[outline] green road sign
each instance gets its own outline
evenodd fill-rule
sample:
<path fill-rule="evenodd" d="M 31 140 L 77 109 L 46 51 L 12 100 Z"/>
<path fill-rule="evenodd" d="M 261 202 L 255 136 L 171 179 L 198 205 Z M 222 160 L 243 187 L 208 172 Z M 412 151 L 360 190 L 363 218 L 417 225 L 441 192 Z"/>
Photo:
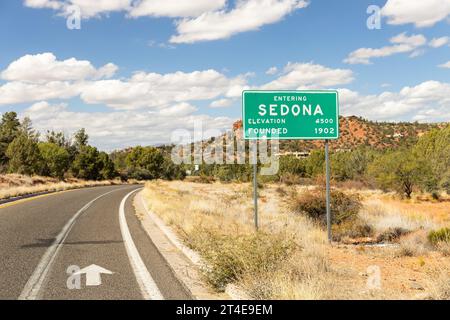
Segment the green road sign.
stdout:
<path fill-rule="evenodd" d="M 337 139 L 339 136 L 339 110 L 338 95 L 337 91 L 326 90 L 320 91 L 255 91 L 249 90 L 243 92 L 242 99 L 244 139 L 253 139 Z"/>

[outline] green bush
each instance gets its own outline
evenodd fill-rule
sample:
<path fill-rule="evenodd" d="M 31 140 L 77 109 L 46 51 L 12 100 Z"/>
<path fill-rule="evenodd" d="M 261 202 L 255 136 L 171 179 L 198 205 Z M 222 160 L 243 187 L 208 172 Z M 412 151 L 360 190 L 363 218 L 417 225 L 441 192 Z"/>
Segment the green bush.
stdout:
<path fill-rule="evenodd" d="M 441 242 L 450 243 L 450 228 L 442 228 L 437 230 L 429 232 L 428 236 L 428 240 L 434 245 L 435 245 Z"/>
<path fill-rule="evenodd" d="M 49 176 L 53 177 L 58 178 L 62 180 L 64 176 L 64 173 L 68 170 L 69 166 L 69 154 L 67 150 L 53 143 L 47 143 L 39 143 L 38 146 L 44 163 L 43 174 Z"/>
<path fill-rule="evenodd" d="M 36 140 L 27 136 L 24 134 L 20 134 L 9 144 L 6 150 L 6 156 L 9 160 L 8 165 L 8 171 L 11 173 L 16 173 L 30 175 L 36 174 L 40 174 L 42 170 L 43 164 L 43 160 L 39 150 L 38 144 Z"/>
<path fill-rule="evenodd" d="M 324 191 L 322 190 L 303 194 L 294 200 L 293 209 L 298 212 L 304 213 L 311 218 L 325 225 L 326 223 L 326 196 Z M 349 219 L 356 217 L 361 207 L 361 203 L 358 197 L 354 195 L 348 195 L 339 191 L 331 191 L 331 216 L 333 224 L 339 224 Z"/>

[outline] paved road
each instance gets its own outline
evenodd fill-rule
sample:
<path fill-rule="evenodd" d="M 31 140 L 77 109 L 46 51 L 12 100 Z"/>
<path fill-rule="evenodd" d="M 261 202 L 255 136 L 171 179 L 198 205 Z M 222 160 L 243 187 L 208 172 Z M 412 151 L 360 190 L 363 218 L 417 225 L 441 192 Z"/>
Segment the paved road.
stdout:
<path fill-rule="evenodd" d="M 0 207 L 0 299 L 190 299 L 189 295 L 176 278 L 136 218 L 132 205 L 132 199 L 139 186 L 107 186 L 63 192 Z M 81 269 L 95 264 L 113 273 L 100 275 L 100 280 L 92 270 L 87 274 L 75 275 L 67 273 L 70 266 L 76 266 Z M 93 283 L 101 281 L 100 285 L 86 286 L 87 277 Z M 72 268 L 71 272 L 77 271 L 76 267 Z"/>

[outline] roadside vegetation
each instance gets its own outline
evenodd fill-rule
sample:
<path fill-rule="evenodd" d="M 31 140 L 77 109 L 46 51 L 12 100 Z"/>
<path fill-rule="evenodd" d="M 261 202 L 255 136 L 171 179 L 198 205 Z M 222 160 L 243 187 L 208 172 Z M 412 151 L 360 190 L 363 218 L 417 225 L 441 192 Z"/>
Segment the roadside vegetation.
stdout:
<path fill-rule="evenodd" d="M 0 199 L 8 199 L 20 196 L 32 194 L 37 194 L 45 192 L 51 192 L 62 191 L 86 187 L 103 186 L 121 184 L 121 180 L 100 180 L 102 181 L 85 180 L 74 178 L 70 178 L 63 181 L 55 178 L 39 176 L 29 176 L 17 174 L 7 174 L 3 175 L 0 175 Z M 129 183 L 138 183 L 138 181 L 129 181 Z"/>
<path fill-rule="evenodd" d="M 363 145 L 351 150 L 338 150 L 333 152 L 331 156 L 331 171 L 334 185 L 358 189 L 363 188 L 380 189 L 386 192 L 393 191 L 406 198 L 410 198 L 414 192 L 419 193 L 429 192 L 435 199 L 439 199 L 442 192 L 450 194 L 450 124 L 440 128 L 436 128 L 423 135 L 413 143 L 410 141 L 395 148 L 381 149 L 368 145 Z M 277 175 L 259 177 L 261 182 L 279 182 L 287 184 L 298 184 L 309 185 L 319 183 L 323 180 L 325 166 L 324 151 L 320 149 L 315 149 L 306 157 L 300 158 L 290 155 L 280 157 L 280 169 Z M 250 182 L 252 175 L 252 165 L 211 164 L 200 165 L 199 171 L 195 173 L 205 180 L 218 180 L 222 182 Z M 186 166 L 194 172 L 194 166 Z"/>
<path fill-rule="evenodd" d="M 448 299 L 450 261 L 448 257 L 448 226 L 450 222 L 450 197 L 438 203 L 431 198 L 406 200 L 380 191 L 364 190 L 335 190 L 333 229 L 334 245 L 328 246 L 323 218 L 323 206 L 320 186 L 305 186 L 270 183 L 260 189 L 260 228 L 257 233 L 254 229 L 251 185 L 247 183 L 206 183 L 179 181 L 168 182 L 159 180 L 146 183 L 144 195 L 150 209 L 175 230 L 186 244 L 201 255 L 206 265 L 203 269 L 205 280 L 214 290 L 223 291 L 231 284 L 237 286 L 253 299 Z M 382 289 L 368 289 L 369 267 L 374 265 L 380 268 L 382 276 Z"/>
<path fill-rule="evenodd" d="M 37 192 L 63 190 L 69 188 L 117 183 L 132 182 L 159 178 L 164 179 L 183 179 L 185 174 L 181 167 L 173 165 L 165 148 L 145 147 L 137 147 L 115 152 L 109 154 L 89 145 L 89 137 L 83 128 L 79 130 L 72 137 L 68 137 L 62 132 L 49 131 L 43 136 L 34 130 L 30 118 L 24 118 L 21 122 L 15 112 L 7 112 L 2 114 L 0 125 L 0 199 L 8 198 Z"/>
<path fill-rule="evenodd" d="M 147 183 L 144 191 L 149 207 L 177 232 L 186 244 L 201 255 L 205 262 L 204 279 L 214 290 L 223 291 L 231 284 L 236 285 L 254 299 L 353 299 L 357 298 L 382 299 L 450 299 L 450 272 L 449 247 L 450 205 L 449 175 L 450 163 L 450 125 L 432 130 L 415 141 L 390 149 L 377 149 L 370 146 L 361 146 L 352 150 L 334 152 L 331 157 L 332 171 L 332 201 L 331 205 L 333 246 L 328 245 L 326 237 L 324 182 L 324 153 L 320 150 L 313 150 L 307 158 L 284 156 L 280 158 L 280 170 L 276 176 L 259 176 L 260 230 L 254 231 L 251 178 L 253 168 L 248 165 L 201 165 L 195 173 L 183 182 L 154 181 Z M 382 289 L 371 289 L 366 286 L 373 266 L 381 268 Z M 195 167 L 185 166 L 193 171 Z"/>

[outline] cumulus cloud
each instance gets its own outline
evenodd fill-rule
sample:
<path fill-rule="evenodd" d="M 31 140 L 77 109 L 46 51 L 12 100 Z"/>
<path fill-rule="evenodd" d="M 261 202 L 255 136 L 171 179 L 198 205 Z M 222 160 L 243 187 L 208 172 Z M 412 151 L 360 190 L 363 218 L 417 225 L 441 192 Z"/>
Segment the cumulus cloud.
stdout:
<path fill-rule="evenodd" d="M 132 0 L 98 0 L 94 1 L 90 0 L 25 0 L 24 5 L 31 8 L 49 8 L 58 11 L 62 15 L 68 15 L 72 13 L 73 6 L 76 6 L 80 11 L 83 18 L 89 18 L 96 17 L 103 14 L 107 14 L 111 12 L 124 11 L 130 11 Z"/>
<path fill-rule="evenodd" d="M 44 53 L 35 55 L 26 55 L 11 63 L 1 74 L 2 79 L 9 81 L 0 86 L 0 104 L 17 103 L 56 99 L 66 99 L 78 96 L 87 104 L 103 104 L 116 109 L 125 109 L 152 108 L 177 103 L 198 100 L 208 100 L 223 96 L 227 98 L 239 97 L 243 89 L 248 88 L 247 83 L 248 74 L 230 78 L 215 70 L 194 71 L 189 73 L 179 71 L 165 74 L 137 72 L 129 78 L 115 79 L 107 79 L 113 77 L 118 67 L 111 62 L 99 68 L 95 68 L 89 61 L 79 60 L 72 58 L 60 61 L 51 53 Z"/>
<path fill-rule="evenodd" d="M 227 99 L 223 98 L 223 99 L 216 100 L 211 103 L 210 106 L 212 108 L 222 108 L 231 106 L 233 102 L 231 99 Z"/>
<path fill-rule="evenodd" d="M 171 43 L 190 43 L 201 41 L 224 39 L 241 32 L 256 30 L 265 25 L 274 23 L 279 21 L 289 14 L 298 9 L 308 6 L 307 0 L 237 0 L 235 5 L 232 9 L 227 8 L 227 0 L 197 0 L 193 1 L 183 0 L 95 0 L 24 0 L 24 5 L 31 8 L 51 8 L 63 16 L 72 15 L 74 6 L 80 10 L 82 18 L 86 19 L 106 15 L 111 12 L 124 12 L 127 17 L 136 18 L 144 16 L 174 18 L 177 31 L 177 34 L 170 38 Z"/>
<path fill-rule="evenodd" d="M 372 120 L 393 121 L 419 121 L 438 122 L 449 121 L 450 117 L 450 83 L 446 83 L 435 81 L 426 81 L 415 86 L 402 88 L 399 92 L 383 92 L 377 95 L 369 95 L 365 96 L 353 91 L 346 89 L 339 89 L 341 113 L 345 115 L 359 115 Z"/>
<path fill-rule="evenodd" d="M 82 89 L 81 97 L 84 102 L 91 104 L 105 104 L 117 109 L 134 109 L 146 107 L 155 107 L 168 104 L 175 102 L 183 102 L 197 100 L 208 100 L 213 99 L 221 95 L 232 96 L 239 95 L 246 81 L 240 78 L 230 79 L 221 73 L 214 70 L 206 70 L 204 71 L 196 71 L 189 73 L 179 72 L 164 74 L 138 72 L 129 79 L 123 80 L 105 80 L 89 82 Z"/>
<path fill-rule="evenodd" d="M 350 53 L 344 62 L 350 64 L 370 64 L 372 58 L 377 58 L 390 56 L 395 54 L 402 53 L 412 52 L 412 57 L 417 56 L 417 52 L 420 52 L 419 47 L 423 46 L 427 43 L 427 39 L 422 35 L 420 34 L 408 36 L 405 32 L 391 38 L 390 41 L 392 45 L 379 48 L 361 48 L 354 51 Z"/>
<path fill-rule="evenodd" d="M 34 83 L 44 83 L 54 81 L 63 81 L 84 80 L 90 78 L 108 78 L 114 75 L 118 68 L 115 64 L 109 63 L 97 70 L 89 61 L 72 58 L 61 61 L 57 60 L 54 54 L 48 52 L 46 53 L 31 55 L 26 55 L 12 62 L 1 74 L 2 79 L 10 81 L 20 81 Z"/>
<path fill-rule="evenodd" d="M 25 55 L 12 63 L 0 74 L 6 83 L 0 84 L 0 105 L 35 103 L 23 113 L 33 119 L 37 128 L 41 130 L 51 129 L 72 131 L 85 126 L 98 146 L 108 149 L 130 145 L 169 142 L 170 132 L 179 128 L 191 130 L 195 121 L 204 121 L 205 128 L 230 128 L 233 119 L 226 117 L 214 117 L 198 113 L 196 101 L 205 101 L 213 108 L 227 107 L 233 104 L 245 89 L 328 89 L 339 88 L 343 115 L 359 115 L 375 120 L 449 121 L 450 117 L 450 84 L 436 81 L 428 81 L 394 92 L 386 91 L 376 95 L 363 95 L 345 88 L 355 77 L 350 69 L 333 68 L 313 63 L 288 63 L 273 81 L 259 86 L 251 84 L 251 72 L 231 78 L 213 69 L 190 72 L 176 72 L 164 74 L 140 71 L 127 78 L 112 78 L 118 67 L 111 63 L 97 69 L 90 62 L 75 59 L 57 60 L 53 54 Z M 115 109 L 107 112 L 72 111 L 67 104 L 69 99 L 78 97 L 86 104 L 100 104 Z M 418 37 L 403 36 L 394 37 L 391 42 L 409 46 L 424 42 Z M 450 61 L 440 66 L 449 69 Z"/>
<path fill-rule="evenodd" d="M 68 99 L 76 96 L 80 94 L 80 85 L 69 82 L 57 81 L 51 81 L 53 82 L 43 83 L 9 82 L 0 86 L 0 105 L 15 104 L 30 102 L 41 100 L 58 99 Z"/>
<path fill-rule="evenodd" d="M 278 72 L 278 68 L 274 66 L 270 68 L 266 71 L 267 76 L 268 75 L 273 75 L 277 73 Z"/>
<path fill-rule="evenodd" d="M 177 22 L 177 35 L 171 37 L 170 42 L 175 43 L 192 43 L 200 41 L 207 41 L 228 38 L 233 35 L 242 32 L 256 30 L 265 25 L 275 23 L 282 19 L 287 15 L 298 9 L 306 7 L 309 2 L 302 0 L 247 0 L 249 1 L 238 0 L 235 7 L 230 10 L 209 11 L 193 19 L 184 19 Z"/>
<path fill-rule="evenodd" d="M 445 45 L 450 42 L 450 37 L 446 36 L 438 38 L 432 38 L 434 39 L 430 40 L 429 45 L 430 47 L 437 48 L 441 47 Z"/>
<path fill-rule="evenodd" d="M 32 119 L 34 126 L 42 132 L 49 130 L 62 131 L 70 135 L 80 128 L 85 127 L 93 144 L 103 150 L 110 151 L 115 149 L 138 145 L 151 145 L 165 143 L 170 143 L 171 134 L 176 130 L 181 129 L 192 132 L 195 123 L 201 123 L 204 130 L 217 129 L 224 131 L 231 127 L 233 119 L 226 117 L 213 117 L 206 115 L 198 115 L 192 114 L 195 107 L 184 104 L 175 105 L 169 108 L 170 112 L 151 111 L 139 112 L 122 111 L 108 112 L 80 112 L 70 110 L 67 104 L 53 104 L 43 101 L 34 104 L 23 112 L 21 116 L 28 116 Z"/>
<path fill-rule="evenodd" d="M 205 12 L 214 11 L 222 8 L 226 5 L 226 0 L 199 0 L 191 1 L 169 0 L 142 0 L 140 1 L 136 1 L 129 11 L 129 15 L 132 17 L 151 16 L 162 17 L 196 17 Z"/>
<path fill-rule="evenodd" d="M 312 88 L 317 89 L 345 84 L 347 84 L 353 81 L 353 72 L 348 69 L 333 69 L 318 64 L 308 63 L 288 63 L 284 68 L 282 74 L 277 79 L 262 86 L 261 89 L 273 90 L 278 89 L 307 89 Z"/>
<path fill-rule="evenodd" d="M 444 68 L 449 68 L 450 70 L 450 61 L 447 62 L 443 64 L 439 65 L 439 67 Z"/>
<path fill-rule="evenodd" d="M 49 8 L 54 10 L 58 10 L 62 8 L 62 4 L 61 1 L 55 0 L 25 0 L 24 3 L 25 6 L 32 8 Z"/>
<path fill-rule="evenodd" d="M 75 6 L 79 8 L 83 18 L 87 19 L 112 12 L 118 12 L 122 11 L 128 14 L 129 17 L 140 17 L 144 16 L 165 17 L 195 17 L 200 15 L 205 12 L 217 10 L 225 6 L 227 0 L 196 0 L 194 1 L 166 0 L 96 0 L 25 0 L 24 5 L 31 8 L 48 8 L 59 11 L 60 14 L 65 15 L 69 13 L 71 7 Z"/>
<path fill-rule="evenodd" d="M 445 19 L 450 15 L 450 0 L 430 0 L 422 1 L 400 0 L 388 0 L 382 9 L 382 15 L 388 18 L 388 23 L 394 25 L 411 24 L 415 24 L 416 27 L 430 27 L 436 24 L 436 23 Z"/>

